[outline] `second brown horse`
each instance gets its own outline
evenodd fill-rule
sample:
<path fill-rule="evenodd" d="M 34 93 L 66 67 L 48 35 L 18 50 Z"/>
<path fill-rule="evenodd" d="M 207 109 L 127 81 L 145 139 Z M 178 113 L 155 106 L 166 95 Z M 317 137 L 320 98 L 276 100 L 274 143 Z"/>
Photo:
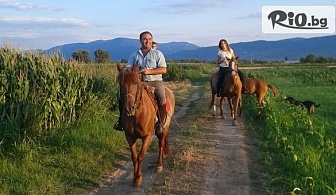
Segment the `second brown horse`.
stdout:
<path fill-rule="evenodd" d="M 259 115 L 262 113 L 264 105 L 264 97 L 268 90 L 269 87 L 272 91 L 274 95 L 274 98 L 277 98 L 279 95 L 278 91 L 275 87 L 271 85 L 266 83 L 264 80 L 255 78 L 245 78 L 243 84 L 247 91 L 243 93 L 246 94 L 251 95 L 256 94 L 256 98 L 258 102 L 259 107 L 257 115 Z"/>

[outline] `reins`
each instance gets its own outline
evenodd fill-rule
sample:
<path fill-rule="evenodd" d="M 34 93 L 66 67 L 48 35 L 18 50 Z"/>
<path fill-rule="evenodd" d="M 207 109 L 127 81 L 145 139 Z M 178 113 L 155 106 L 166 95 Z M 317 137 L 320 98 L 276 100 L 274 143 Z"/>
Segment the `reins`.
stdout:
<path fill-rule="evenodd" d="M 133 107 L 134 105 L 135 110 L 137 110 L 140 106 L 142 100 L 142 96 L 144 88 L 144 86 L 142 82 L 140 83 L 142 84 L 137 83 L 137 91 L 135 95 L 135 96 L 130 93 L 126 94 L 125 97 L 126 99 L 128 95 L 129 96 L 130 96 L 134 98 L 135 99 L 134 103 Z M 138 103 L 137 105 L 137 101 L 138 99 Z M 125 104 L 124 107 L 126 107 Z M 142 86 L 139 86 L 140 85 Z M 141 97 L 138 97 L 139 96 Z"/>

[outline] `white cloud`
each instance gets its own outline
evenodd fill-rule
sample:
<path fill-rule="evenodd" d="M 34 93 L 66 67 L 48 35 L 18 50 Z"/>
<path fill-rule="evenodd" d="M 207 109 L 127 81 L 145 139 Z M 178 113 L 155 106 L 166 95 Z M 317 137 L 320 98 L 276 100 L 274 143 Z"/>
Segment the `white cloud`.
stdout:
<path fill-rule="evenodd" d="M 84 20 L 75 19 L 71 18 L 62 18 L 58 19 L 52 18 L 32 17 L 0 17 L 0 24 L 3 28 L 7 27 L 8 28 L 26 28 L 30 29 L 35 28 L 41 29 L 46 28 L 53 28 L 84 27 L 82 28 L 92 27 L 92 25 L 88 22 Z"/>
<path fill-rule="evenodd" d="M 19 1 L 1 0 L 0 1 L 0 7 L 3 8 L 19 10 L 40 10 L 49 11 L 53 11 L 64 10 L 61 8 L 55 7 L 43 5 L 42 4 L 30 3 L 28 2 L 24 3 Z"/>
<path fill-rule="evenodd" d="M 175 2 L 172 3 L 168 0 L 166 5 L 162 5 L 163 2 L 161 2 L 156 6 L 149 8 L 146 9 L 146 11 L 162 13 L 169 14 L 179 14 L 186 15 L 198 13 L 211 13 L 212 9 L 220 7 L 221 8 L 228 8 L 230 4 L 231 3 L 236 0 L 223 1 L 219 0 L 193 0 L 181 1 L 182 0 Z"/>
<path fill-rule="evenodd" d="M 262 11 L 260 9 L 260 11 L 255 13 L 251 13 L 247 15 L 239 17 L 236 18 L 238 19 L 252 19 L 256 18 L 261 19 L 262 15 Z"/>

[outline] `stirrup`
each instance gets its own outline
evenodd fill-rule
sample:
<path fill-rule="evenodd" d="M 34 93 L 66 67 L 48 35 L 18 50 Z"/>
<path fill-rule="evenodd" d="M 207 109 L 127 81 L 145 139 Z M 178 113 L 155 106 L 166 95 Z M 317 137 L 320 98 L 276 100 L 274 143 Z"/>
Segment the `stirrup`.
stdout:
<path fill-rule="evenodd" d="M 118 131 L 123 131 L 123 129 L 120 124 L 119 121 L 117 121 L 114 126 L 113 128 Z"/>

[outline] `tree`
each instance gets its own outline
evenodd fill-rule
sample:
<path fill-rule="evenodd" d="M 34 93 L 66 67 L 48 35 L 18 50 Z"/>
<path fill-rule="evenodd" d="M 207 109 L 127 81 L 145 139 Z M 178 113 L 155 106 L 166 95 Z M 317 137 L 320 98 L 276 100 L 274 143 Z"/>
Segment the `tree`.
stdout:
<path fill-rule="evenodd" d="M 316 62 L 316 56 L 314 54 L 310 54 L 308 55 L 307 56 L 305 62 L 312 63 Z"/>
<path fill-rule="evenodd" d="M 95 51 L 94 54 L 96 63 L 109 63 L 110 61 L 110 56 L 108 52 L 109 51 L 105 51 L 101 49 L 99 49 Z"/>
<path fill-rule="evenodd" d="M 326 58 L 322 56 L 318 56 L 316 60 L 317 63 L 326 63 L 327 62 L 327 58 Z"/>
<path fill-rule="evenodd" d="M 74 51 L 72 54 L 72 58 L 78 62 L 83 63 L 89 63 L 91 61 L 90 58 L 89 51 L 85 50 L 76 50 L 78 51 Z"/>

